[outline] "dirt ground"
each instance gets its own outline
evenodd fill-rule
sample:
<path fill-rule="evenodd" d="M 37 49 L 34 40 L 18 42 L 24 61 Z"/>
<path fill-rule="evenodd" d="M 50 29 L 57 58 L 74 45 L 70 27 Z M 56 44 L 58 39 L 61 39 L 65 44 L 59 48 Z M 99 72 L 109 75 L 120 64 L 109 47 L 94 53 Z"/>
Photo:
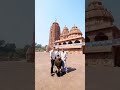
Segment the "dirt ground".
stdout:
<path fill-rule="evenodd" d="M 53 77 L 51 76 L 50 71 L 50 67 L 51 65 L 49 57 L 49 53 L 43 52 L 36 52 L 35 55 L 35 90 L 85 90 L 85 55 L 83 54 L 69 54 L 68 56 L 67 63 L 67 67 L 70 68 L 70 72 L 60 77 L 57 77 L 56 75 Z"/>
<path fill-rule="evenodd" d="M 35 85 L 34 84 L 35 81 L 34 76 L 35 75 L 34 70 L 34 63 L 27 63 L 27 62 L 23 60 L 24 61 L 1 61 L 0 64 L 0 90 L 34 90 Z"/>

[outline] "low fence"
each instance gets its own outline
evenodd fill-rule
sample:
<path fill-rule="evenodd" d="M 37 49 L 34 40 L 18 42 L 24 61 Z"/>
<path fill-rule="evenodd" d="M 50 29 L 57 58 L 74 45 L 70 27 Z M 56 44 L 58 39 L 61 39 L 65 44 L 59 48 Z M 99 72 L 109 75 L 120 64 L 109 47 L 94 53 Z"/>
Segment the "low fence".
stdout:
<path fill-rule="evenodd" d="M 86 42 L 80 43 L 69 44 L 61 45 L 55 45 L 56 48 L 60 47 L 58 48 L 60 48 L 72 46 L 79 46 L 77 47 L 85 45 L 87 47 L 92 47 L 103 46 L 107 46 L 120 45 L 120 38 L 117 39 L 110 40 L 100 41 L 88 42 L 84 43 Z"/>
<path fill-rule="evenodd" d="M 73 43 L 75 44 L 71 44 L 59 45 L 55 45 L 56 49 L 57 48 L 59 47 L 60 48 L 67 47 L 76 46 L 80 47 L 78 46 L 82 47 L 80 46 L 85 45 L 85 43 Z"/>
<path fill-rule="evenodd" d="M 99 41 L 89 42 L 85 43 L 86 48 L 87 47 L 91 47 L 100 46 L 107 46 L 120 45 L 120 38 L 111 40 Z"/>

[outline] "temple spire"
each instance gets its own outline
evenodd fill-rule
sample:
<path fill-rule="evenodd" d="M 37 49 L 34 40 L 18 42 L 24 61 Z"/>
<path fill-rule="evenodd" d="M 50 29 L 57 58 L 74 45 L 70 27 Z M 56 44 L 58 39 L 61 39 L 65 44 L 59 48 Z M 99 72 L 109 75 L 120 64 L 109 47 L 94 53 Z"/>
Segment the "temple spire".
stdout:
<path fill-rule="evenodd" d="M 55 17 L 55 22 L 57 22 L 57 19 Z"/>
<path fill-rule="evenodd" d="M 91 0 L 91 2 L 101 2 L 101 0 Z"/>

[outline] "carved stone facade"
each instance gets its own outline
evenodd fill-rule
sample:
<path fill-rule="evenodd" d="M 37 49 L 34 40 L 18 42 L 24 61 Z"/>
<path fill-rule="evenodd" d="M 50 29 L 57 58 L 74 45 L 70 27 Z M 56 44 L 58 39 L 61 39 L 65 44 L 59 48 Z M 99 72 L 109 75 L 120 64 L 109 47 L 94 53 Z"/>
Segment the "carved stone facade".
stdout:
<path fill-rule="evenodd" d="M 47 51 L 51 50 L 53 46 L 54 47 L 61 49 L 59 50 L 63 49 L 69 53 L 83 53 L 83 48 L 82 47 L 85 41 L 84 37 L 82 37 L 82 33 L 78 28 L 78 27 L 74 25 L 70 31 L 68 29 L 66 26 L 64 27 L 62 33 L 60 33 L 60 27 L 57 25 L 59 25 L 58 22 L 56 26 L 54 26 L 54 22 L 50 30 L 50 32 L 49 43 Z M 58 27 L 56 29 L 53 27 Z"/>
<path fill-rule="evenodd" d="M 55 21 L 52 25 L 50 29 L 49 38 L 49 43 L 47 49 L 47 51 L 49 51 L 53 48 L 54 44 L 55 41 L 60 39 L 60 28 L 59 24 Z"/>
<path fill-rule="evenodd" d="M 55 43 L 55 47 L 61 49 L 63 49 L 69 53 L 79 53 L 80 54 L 81 53 L 82 55 L 83 51 L 83 47 L 82 47 L 84 43 L 84 37 L 82 37 L 82 33 L 78 28 L 78 27 L 74 25 L 69 32 L 68 28 L 66 26 L 64 27 L 62 32 L 60 36 L 60 40 L 56 40 Z"/>
<path fill-rule="evenodd" d="M 111 13 L 103 6 L 101 1 L 99 0 L 92 0 L 88 5 L 88 7 L 86 11 L 86 19 L 85 17 L 86 25 L 86 31 L 85 29 L 86 38 L 85 36 L 86 40 L 85 53 L 86 65 L 98 64 L 110 66 L 115 66 L 116 57 L 115 56 L 117 52 L 117 51 L 113 50 L 115 49 L 115 47 L 118 47 L 120 44 L 116 46 L 114 47 L 114 43 L 112 42 L 116 41 L 113 39 L 117 39 L 120 38 L 120 30 L 113 24 L 114 20 L 114 19 Z"/>

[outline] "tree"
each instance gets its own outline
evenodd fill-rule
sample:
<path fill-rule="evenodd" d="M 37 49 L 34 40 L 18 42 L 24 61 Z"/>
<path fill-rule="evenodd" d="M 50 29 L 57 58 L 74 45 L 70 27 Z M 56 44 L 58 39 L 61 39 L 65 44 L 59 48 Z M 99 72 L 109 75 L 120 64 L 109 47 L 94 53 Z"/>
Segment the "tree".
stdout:
<path fill-rule="evenodd" d="M 16 45 L 13 43 L 7 43 L 4 48 L 4 49 L 8 55 L 10 59 L 12 59 L 14 54 L 16 50 L 14 49 L 16 49 Z"/>
<path fill-rule="evenodd" d="M 4 46 L 5 42 L 4 40 L 0 40 L 0 46 L 1 48 L 3 44 Z"/>
<path fill-rule="evenodd" d="M 3 52 L 4 51 L 4 47 L 5 41 L 4 40 L 0 40 L 0 52 Z"/>
<path fill-rule="evenodd" d="M 43 47 L 42 46 L 41 44 L 38 44 L 34 47 L 39 48 Z"/>
<path fill-rule="evenodd" d="M 28 48 L 32 47 L 29 45 L 25 45 L 24 50 L 25 54 L 26 52 L 28 49 Z"/>

